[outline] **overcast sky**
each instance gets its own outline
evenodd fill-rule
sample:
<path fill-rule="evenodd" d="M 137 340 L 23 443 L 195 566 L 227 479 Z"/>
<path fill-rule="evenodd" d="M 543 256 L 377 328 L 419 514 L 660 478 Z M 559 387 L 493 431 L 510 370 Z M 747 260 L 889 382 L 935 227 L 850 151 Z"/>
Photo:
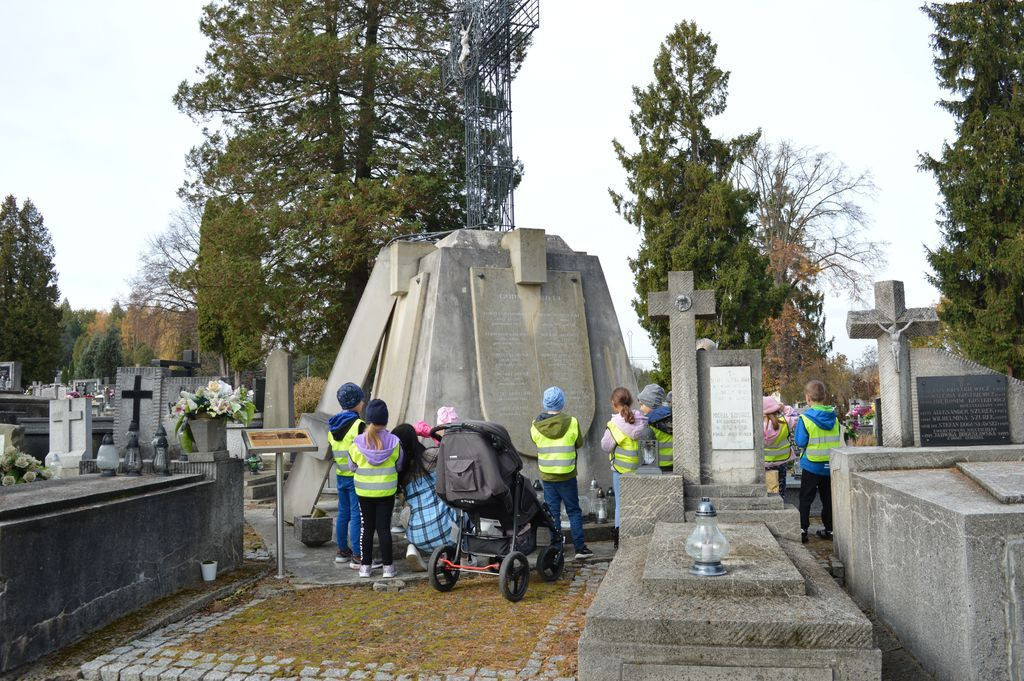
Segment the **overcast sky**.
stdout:
<path fill-rule="evenodd" d="M 718 65 L 731 73 L 727 112 L 709 124 L 715 134 L 725 137 L 761 128 L 768 141 L 786 140 L 830 152 L 855 170 L 871 170 L 880 192 L 866 207 L 873 221 L 867 238 L 887 241 L 888 266 L 880 277 L 905 280 L 908 306 L 932 305 L 939 296 L 926 281 L 925 245 L 937 244 L 936 187 L 930 175 L 917 171 L 917 152 L 938 150 L 953 133 L 952 119 L 934 105 L 941 96 L 931 67 L 930 24 L 915 0 L 780 1 L 746 0 L 541 0 L 542 24 L 513 91 L 515 149 L 527 171 L 516 197 L 517 224 L 561 234 L 572 247 L 600 256 L 625 336 L 640 363 L 651 356 L 651 347 L 630 306 L 634 291 L 626 258 L 637 251 L 637 232 L 615 214 L 606 189 L 624 187 L 624 176 L 610 146 L 613 136 L 630 145 L 631 86 L 650 82 L 652 61 L 662 40 L 680 20 L 694 20 L 719 45 Z M 0 65 L 0 193 L 34 200 L 53 235 L 62 294 L 76 307 L 106 307 L 124 294 L 147 235 L 162 231 L 176 205 L 187 150 L 199 141 L 199 132 L 170 102 L 178 82 L 191 76 L 204 55 L 205 42 L 197 27 L 202 0 L 141 1 L 0 0 Z M 827 328 L 838 350 L 857 358 L 870 343 L 845 339 L 845 315 L 851 304 L 847 296 L 829 295 L 826 302 Z"/>

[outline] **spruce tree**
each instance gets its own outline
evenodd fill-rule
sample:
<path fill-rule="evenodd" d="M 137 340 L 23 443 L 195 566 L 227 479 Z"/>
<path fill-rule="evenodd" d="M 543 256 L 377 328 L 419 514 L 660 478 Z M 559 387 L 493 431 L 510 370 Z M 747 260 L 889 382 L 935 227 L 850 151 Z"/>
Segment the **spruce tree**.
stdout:
<path fill-rule="evenodd" d="M 932 41 L 935 52 L 934 63 L 939 83 L 954 96 L 939 104 L 955 117 L 956 139 L 943 145 L 941 157 L 922 155 L 922 167 L 934 174 L 942 196 L 940 227 L 942 238 L 939 246 L 927 254 L 933 270 L 930 280 L 944 297 L 939 312 L 953 344 L 969 357 L 996 370 L 1024 377 L 1024 157 L 1024 4 L 1010 0 L 979 0 L 961 3 L 929 3 L 922 9 L 936 23 Z"/>
<path fill-rule="evenodd" d="M 62 330 L 56 269 L 53 263 L 54 249 L 42 216 L 31 201 L 26 199 L 19 208 L 15 196 L 7 196 L 0 208 L 0 308 L 4 316 L 0 338 L 0 357 L 22 362 L 23 382 L 52 380 L 60 360 Z"/>
<path fill-rule="evenodd" d="M 666 38 L 654 62 L 654 81 L 645 87 L 632 89 L 635 108 L 629 118 L 640 149 L 633 153 L 617 140 L 612 142 L 619 160 L 626 172 L 629 196 L 610 191 L 616 210 L 641 233 L 638 257 L 630 260 L 637 296 L 632 303 L 658 352 L 660 381 L 670 382 L 669 324 L 663 319 L 651 320 L 647 313 L 648 293 L 666 289 L 669 270 L 693 270 L 696 287 L 715 289 L 716 319 L 698 323 L 698 334 L 710 336 L 725 347 L 760 347 L 768 337 L 766 321 L 778 312 L 784 292 L 768 276 L 768 262 L 754 243 L 755 230 L 749 216 L 756 202 L 752 192 L 735 187 L 730 178 L 738 157 L 749 150 L 758 138 L 758 132 L 724 141 L 713 136 L 707 121 L 725 110 L 729 74 L 715 65 L 717 45 L 692 22 L 683 22 Z"/>
<path fill-rule="evenodd" d="M 397 234 L 453 229 L 462 225 L 463 130 L 455 90 L 441 87 L 440 65 L 451 24 L 451 3 L 447 0 L 223 0 L 206 5 L 200 27 L 210 44 L 197 80 L 180 84 L 175 104 L 199 123 L 216 122 L 205 129 L 206 141 L 189 156 L 192 179 L 183 192 L 198 204 L 214 200 L 240 205 L 247 222 L 237 224 L 235 212 L 221 210 L 203 220 L 203 231 L 229 231 L 235 241 L 218 234 L 217 242 L 261 261 L 247 264 L 266 286 L 261 288 L 254 280 L 240 281 L 241 288 L 219 288 L 196 294 L 201 308 L 206 301 L 247 312 L 239 330 L 227 329 L 235 362 L 245 363 L 254 348 L 250 324 L 262 320 L 259 336 L 323 358 L 336 354 L 381 246 Z M 216 272 L 199 273 L 198 284 L 217 280 Z M 204 321 L 221 316 L 217 310 L 199 310 Z M 226 329 L 210 328 L 202 336 L 216 336 Z M 199 268 L 215 260 L 201 256 Z"/>

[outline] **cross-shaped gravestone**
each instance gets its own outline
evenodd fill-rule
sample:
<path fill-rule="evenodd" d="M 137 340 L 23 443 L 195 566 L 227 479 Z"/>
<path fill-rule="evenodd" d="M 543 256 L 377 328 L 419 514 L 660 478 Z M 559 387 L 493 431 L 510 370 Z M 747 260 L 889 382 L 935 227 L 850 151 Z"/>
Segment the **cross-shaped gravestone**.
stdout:
<path fill-rule="evenodd" d="M 682 474 L 686 483 L 701 484 L 698 415 L 698 392 L 696 354 L 696 319 L 714 318 L 715 312 L 715 299 L 713 290 L 694 290 L 693 272 L 668 272 L 668 291 L 650 293 L 648 300 L 648 314 L 650 318 L 669 318 L 672 367 L 671 367 L 673 398 L 673 457 L 674 471 Z"/>
<path fill-rule="evenodd" d="M 883 445 L 889 447 L 913 446 L 913 435 L 910 356 L 908 338 L 933 335 L 939 332 L 939 320 L 934 308 L 906 308 L 903 281 L 880 281 L 874 285 L 875 309 L 849 312 L 847 320 L 848 336 L 853 339 L 877 339 L 881 401 Z"/>
<path fill-rule="evenodd" d="M 67 403 L 64 408 L 53 409 L 54 405 L 51 401 L 51 408 L 50 419 L 51 423 L 60 425 L 56 427 L 62 440 L 57 447 L 54 442 L 50 442 L 50 451 L 56 451 L 59 453 L 69 453 L 72 449 L 72 429 L 74 421 L 81 420 L 85 418 L 84 410 L 76 410 L 72 408 L 71 400 L 61 400 Z"/>
<path fill-rule="evenodd" d="M 121 394 L 122 399 L 127 398 L 133 400 L 132 417 L 132 422 L 138 424 L 140 416 L 140 404 L 142 399 L 147 399 L 152 400 L 154 392 L 141 390 L 142 375 L 134 375 L 134 385 L 132 390 L 123 390 Z"/>

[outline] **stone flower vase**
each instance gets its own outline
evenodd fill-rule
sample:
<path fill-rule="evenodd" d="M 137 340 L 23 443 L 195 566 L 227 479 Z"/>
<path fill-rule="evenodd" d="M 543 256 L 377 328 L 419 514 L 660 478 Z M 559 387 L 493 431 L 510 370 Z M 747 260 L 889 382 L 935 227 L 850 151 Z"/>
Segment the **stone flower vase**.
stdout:
<path fill-rule="evenodd" d="M 227 419 L 221 418 L 212 419 L 201 418 L 189 420 L 189 427 L 193 436 L 195 452 L 213 452 L 227 449 L 226 438 L 226 431 Z"/>

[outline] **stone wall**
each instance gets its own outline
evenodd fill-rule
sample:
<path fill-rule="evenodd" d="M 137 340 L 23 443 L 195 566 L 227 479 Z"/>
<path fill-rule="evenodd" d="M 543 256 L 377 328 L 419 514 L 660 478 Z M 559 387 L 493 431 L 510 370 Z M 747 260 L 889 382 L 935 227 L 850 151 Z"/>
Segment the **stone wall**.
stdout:
<path fill-rule="evenodd" d="M 0 672 L 10 670 L 69 644 L 120 617 L 201 580 L 200 560 L 217 560 L 219 571 L 230 571 L 241 565 L 243 554 L 242 464 L 237 459 L 211 464 L 175 463 L 178 474 L 168 477 L 155 476 L 102 478 L 92 475 L 7 488 L 0 495 Z"/>
<path fill-rule="evenodd" d="M 846 586 L 853 597 L 891 627 L 907 648 L 936 679 L 972 681 L 1020 681 L 1024 662 L 1024 533 L 1024 503 L 1003 503 L 957 466 L 969 462 L 992 462 L 1013 472 L 1010 478 L 1024 491 L 1024 446 L 982 447 L 898 449 L 884 448 L 850 448 L 834 451 L 831 461 L 836 554 L 845 566 Z"/>

